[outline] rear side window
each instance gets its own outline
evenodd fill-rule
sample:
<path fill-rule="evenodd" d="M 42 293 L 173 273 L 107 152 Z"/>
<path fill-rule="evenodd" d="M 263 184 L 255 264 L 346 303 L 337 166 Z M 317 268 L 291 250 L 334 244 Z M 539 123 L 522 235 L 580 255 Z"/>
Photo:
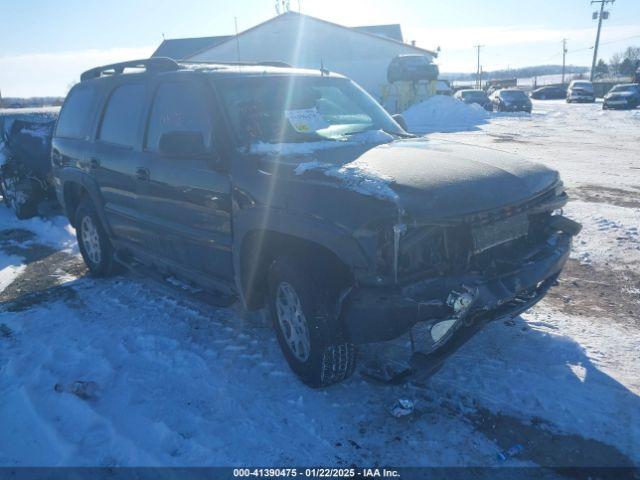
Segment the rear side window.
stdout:
<path fill-rule="evenodd" d="M 158 151 L 161 136 L 166 133 L 173 132 L 196 132 L 201 133 L 205 148 L 210 149 L 212 145 L 212 125 L 210 112 L 208 107 L 210 98 L 205 86 L 197 83 L 175 82 L 168 82 L 160 85 L 157 91 L 151 111 L 148 128 L 146 148 L 152 151 Z"/>
<path fill-rule="evenodd" d="M 94 88 L 89 86 L 83 86 L 72 89 L 66 99 L 57 124 L 56 136 L 60 137 L 81 139 L 87 136 L 89 129 L 96 98 L 96 92 Z"/>
<path fill-rule="evenodd" d="M 104 142 L 130 147 L 135 146 L 137 142 L 138 130 L 145 100 L 145 86 L 139 83 L 122 85 L 116 88 L 111 95 L 105 110 L 98 138 Z"/>

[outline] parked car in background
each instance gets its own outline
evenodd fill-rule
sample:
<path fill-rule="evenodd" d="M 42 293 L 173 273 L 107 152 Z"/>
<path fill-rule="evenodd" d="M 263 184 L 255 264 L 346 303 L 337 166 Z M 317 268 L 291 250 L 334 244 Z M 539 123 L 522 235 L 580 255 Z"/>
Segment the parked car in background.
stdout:
<path fill-rule="evenodd" d="M 397 55 L 390 63 L 387 70 L 387 79 L 390 84 L 399 81 L 408 81 L 412 82 L 421 81 L 428 81 L 437 80 L 439 73 L 438 65 L 433 64 L 430 58 L 424 55 L 413 54 Z"/>
<path fill-rule="evenodd" d="M 57 205 L 54 187 L 51 181 L 51 141 L 58 110 L 57 108 L 35 108 L 31 109 L 5 109 L 0 116 L 0 193 L 6 206 L 12 209 L 18 219 L 25 219 L 35 216 L 43 202 L 49 202 L 49 206 Z"/>
<path fill-rule="evenodd" d="M 437 80 L 436 83 L 436 87 L 435 91 L 436 95 L 452 96 L 453 94 L 453 89 L 452 89 L 448 80 Z"/>
<path fill-rule="evenodd" d="M 157 58 L 99 67 L 84 73 L 67 97 L 53 139 L 52 157 L 57 195 L 77 234 L 80 252 L 92 275 L 107 276 L 117 261 L 148 267 L 241 300 L 248 310 L 268 308 L 280 347 L 292 370 L 306 383 L 317 388 L 341 381 L 354 372 L 356 345 L 395 339 L 418 325 L 424 333 L 418 350 L 439 363 L 489 321 L 519 314 L 538 302 L 552 288 L 569 256 L 571 240 L 581 227 L 557 212 L 569 200 L 557 172 L 496 150 L 416 138 L 404 131 L 372 97 L 346 77 L 333 73 L 276 67 L 177 63 L 169 59 Z"/>
<path fill-rule="evenodd" d="M 583 80 L 572 80 L 567 90 L 566 103 L 595 103 L 595 96 L 592 82 Z"/>
<path fill-rule="evenodd" d="M 493 105 L 486 92 L 482 90 L 468 89 L 464 90 L 458 90 L 453 97 L 467 104 L 477 104 L 481 106 L 485 109 L 489 111 L 493 111 Z"/>
<path fill-rule="evenodd" d="M 544 86 L 534 90 L 530 93 L 530 97 L 534 99 L 542 100 L 561 99 L 565 99 L 567 95 L 567 88 L 560 86 Z"/>
<path fill-rule="evenodd" d="M 615 86 L 604 96 L 603 109 L 632 109 L 638 107 L 640 104 L 640 85 L 633 83 L 631 84 L 621 84 Z"/>
<path fill-rule="evenodd" d="M 497 91 L 492 94 L 491 99 L 495 110 L 499 112 L 510 112 L 523 111 L 529 113 L 532 111 L 532 105 L 531 101 L 524 91 L 517 89 L 503 89 Z"/>

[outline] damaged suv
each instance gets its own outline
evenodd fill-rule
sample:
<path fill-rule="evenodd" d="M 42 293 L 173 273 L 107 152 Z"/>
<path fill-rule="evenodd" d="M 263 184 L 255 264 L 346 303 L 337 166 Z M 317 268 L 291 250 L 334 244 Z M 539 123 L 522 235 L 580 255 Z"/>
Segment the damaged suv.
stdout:
<path fill-rule="evenodd" d="M 268 307 L 280 346 L 292 370 L 309 386 L 324 386 L 346 379 L 354 370 L 356 345 L 395 339 L 419 325 L 430 332 L 419 349 L 428 354 L 449 350 L 490 319 L 519 314 L 541 299 L 557 278 L 569 255 L 571 239 L 580 226 L 558 212 L 568 200 L 557 172 L 494 150 L 416 138 L 404 131 L 369 95 L 347 78 L 337 74 L 264 65 L 179 64 L 162 58 L 106 66 L 87 71 L 67 97 L 54 135 L 52 153 L 57 195 L 77 233 L 80 250 L 90 271 L 97 276 L 111 273 L 116 262 L 132 262 L 189 281 L 203 289 L 237 296 L 249 310 Z"/>

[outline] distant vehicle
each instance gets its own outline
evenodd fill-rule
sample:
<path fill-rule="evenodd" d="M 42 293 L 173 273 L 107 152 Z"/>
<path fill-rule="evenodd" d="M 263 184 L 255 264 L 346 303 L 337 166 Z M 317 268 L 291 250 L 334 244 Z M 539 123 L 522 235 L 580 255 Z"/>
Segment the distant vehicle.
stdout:
<path fill-rule="evenodd" d="M 388 83 L 393 83 L 399 81 L 409 81 L 413 82 L 420 81 L 432 81 L 437 79 L 439 74 L 438 66 L 433 63 L 430 58 L 424 55 L 410 54 L 406 55 L 399 55 L 392 59 L 388 67 L 387 74 Z"/>
<path fill-rule="evenodd" d="M 493 105 L 486 92 L 482 90 L 466 89 L 468 90 L 458 90 L 453 97 L 467 104 L 477 104 L 489 111 L 493 111 Z"/>
<path fill-rule="evenodd" d="M 486 90 L 488 95 L 492 95 L 495 92 L 502 89 L 506 89 L 517 88 L 517 78 L 512 78 L 510 79 L 504 79 L 490 80 L 486 82 Z"/>
<path fill-rule="evenodd" d="M 453 95 L 453 90 L 447 80 L 437 80 L 436 83 L 436 95 L 440 95 L 451 96 Z"/>
<path fill-rule="evenodd" d="M 603 109 L 632 109 L 638 107 L 640 104 L 640 85 L 632 83 L 630 84 L 622 84 L 614 86 L 606 95 L 604 98 Z"/>
<path fill-rule="evenodd" d="M 16 114 L 16 118 L 12 118 L 6 127 L 4 121 L 0 130 L 0 185 L 0 193 L 6 206 L 12 209 L 18 219 L 26 219 L 37 215 L 40 204 L 45 201 L 56 203 L 55 190 L 51 182 L 51 142 L 57 113 L 39 118 L 37 114 L 25 115 Z"/>
<path fill-rule="evenodd" d="M 567 91 L 566 102 L 571 103 L 575 102 L 580 103 L 595 103 L 595 97 L 593 85 L 590 81 L 580 80 L 572 80 Z"/>
<path fill-rule="evenodd" d="M 175 276 L 230 297 L 237 296 L 249 311 L 267 307 L 282 351 L 293 371 L 307 384 L 318 387 L 341 381 L 355 370 L 356 345 L 391 340 L 407 333 L 419 322 L 427 335 L 420 338 L 420 348 L 441 362 L 486 322 L 522 313 L 540 300 L 554 284 L 570 253 L 571 238 L 581 227 L 557 212 L 569 200 L 557 171 L 496 151 L 451 142 L 447 146 L 416 138 L 404 131 L 375 100 L 349 79 L 335 73 L 274 67 L 177 63 L 164 57 L 98 67 L 84 73 L 66 97 L 53 139 L 52 160 L 57 195 L 77 235 L 80 252 L 92 275 L 107 276 L 117 261 L 158 268 L 160 274 Z"/>
<path fill-rule="evenodd" d="M 523 111 L 529 113 L 532 111 L 532 105 L 531 101 L 525 93 L 524 91 L 517 89 L 504 89 L 494 92 L 491 98 L 493 104 L 496 111 L 501 112 L 508 112 Z"/>
<path fill-rule="evenodd" d="M 534 99 L 542 100 L 561 99 L 565 99 L 567 95 L 567 90 L 565 87 L 555 86 L 545 86 L 534 90 L 531 92 L 530 97 Z"/>

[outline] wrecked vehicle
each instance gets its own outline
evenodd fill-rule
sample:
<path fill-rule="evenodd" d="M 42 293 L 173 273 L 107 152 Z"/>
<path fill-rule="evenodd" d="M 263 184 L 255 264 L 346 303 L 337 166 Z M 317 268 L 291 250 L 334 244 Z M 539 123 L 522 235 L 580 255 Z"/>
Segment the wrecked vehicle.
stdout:
<path fill-rule="evenodd" d="M 89 269 L 95 276 L 112 273 L 115 262 L 135 262 L 193 283 L 204 289 L 238 296 L 249 310 L 268 307 L 282 351 L 293 371 L 307 384 L 318 388 L 343 380 L 354 371 L 357 344 L 385 341 L 409 332 L 416 323 L 431 329 L 424 352 L 441 352 L 487 320 L 520 313 L 540 300 L 553 285 L 569 255 L 571 239 L 580 226 L 558 213 L 568 199 L 557 172 L 494 150 L 420 139 L 407 133 L 366 93 L 346 77 L 326 72 L 257 65 L 183 64 L 161 58 L 100 67 L 86 72 L 67 97 L 54 135 L 52 156 L 58 197 L 77 233 L 80 250 Z"/>
<path fill-rule="evenodd" d="M 12 209 L 18 219 L 27 219 L 36 215 L 40 205 L 46 202 L 52 206 L 56 205 L 56 195 L 51 179 L 51 141 L 58 109 L 45 109 L 20 109 L 4 111 L 5 115 L 0 116 L 0 193 L 6 206 Z"/>

